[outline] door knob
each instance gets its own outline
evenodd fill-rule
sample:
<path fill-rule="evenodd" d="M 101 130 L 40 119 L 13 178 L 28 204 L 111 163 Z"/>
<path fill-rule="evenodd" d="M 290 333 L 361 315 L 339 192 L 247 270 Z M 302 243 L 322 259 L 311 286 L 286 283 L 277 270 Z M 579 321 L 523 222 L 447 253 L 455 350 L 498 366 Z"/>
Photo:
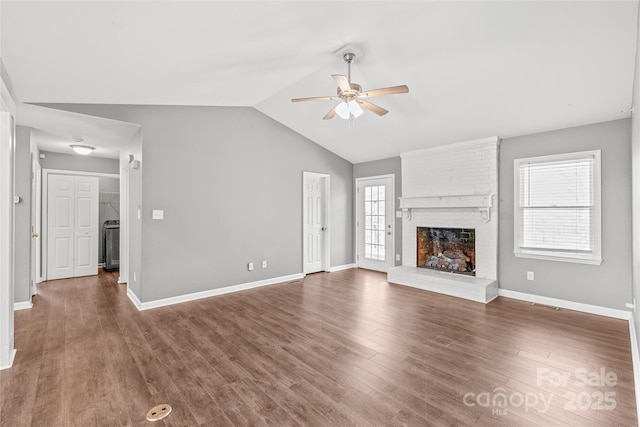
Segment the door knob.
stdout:
<path fill-rule="evenodd" d="M 32 237 L 35 238 L 39 237 L 39 233 L 35 232 L 33 234 L 32 232 Z"/>
<path fill-rule="evenodd" d="M 388 231 L 387 234 L 390 235 L 392 234 L 391 231 Z"/>
<path fill-rule="evenodd" d="M 326 231 L 326 229 L 327 228 L 323 227 L 322 226 L 321 231 Z"/>

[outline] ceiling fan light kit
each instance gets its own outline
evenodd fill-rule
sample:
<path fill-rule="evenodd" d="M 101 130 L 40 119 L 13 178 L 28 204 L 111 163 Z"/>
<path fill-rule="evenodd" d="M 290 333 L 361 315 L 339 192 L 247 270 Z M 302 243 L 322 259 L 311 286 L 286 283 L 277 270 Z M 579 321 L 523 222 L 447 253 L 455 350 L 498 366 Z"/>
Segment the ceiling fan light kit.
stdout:
<path fill-rule="evenodd" d="M 295 102 L 325 100 L 341 100 L 341 102 L 329 111 L 323 118 L 325 120 L 331 119 L 336 115 L 343 119 L 347 120 L 351 118 L 356 118 L 363 114 L 364 109 L 368 110 L 380 116 L 386 115 L 389 111 L 364 99 L 384 95 L 396 94 L 409 92 L 408 86 L 404 85 L 383 88 L 367 91 L 363 91 L 361 85 L 351 82 L 351 64 L 355 59 L 355 54 L 351 52 L 347 52 L 343 54 L 343 58 L 347 65 L 347 76 L 335 74 L 332 76 L 338 86 L 337 91 L 337 96 L 330 96 L 299 98 L 295 98 L 290 101 Z"/>

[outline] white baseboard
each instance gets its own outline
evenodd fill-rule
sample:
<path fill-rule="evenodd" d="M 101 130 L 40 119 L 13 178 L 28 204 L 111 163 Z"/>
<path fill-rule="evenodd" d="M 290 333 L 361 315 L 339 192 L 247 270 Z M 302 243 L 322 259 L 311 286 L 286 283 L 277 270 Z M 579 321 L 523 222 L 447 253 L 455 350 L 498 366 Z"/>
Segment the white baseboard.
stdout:
<path fill-rule="evenodd" d="M 287 282 L 302 279 L 305 275 L 301 273 L 296 274 L 268 279 L 209 290 L 162 299 L 146 302 L 141 302 L 133 292 L 127 289 L 127 295 L 139 311 L 151 309 L 180 303 L 236 292 L 245 290 Z"/>
<path fill-rule="evenodd" d="M 9 360 L 9 364 L 5 366 L 0 366 L 0 370 L 8 369 L 12 367 L 17 351 L 16 349 L 13 349 L 11 352 Z"/>
<path fill-rule="evenodd" d="M 638 337 L 636 332 L 635 323 L 632 316 L 629 320 L 629 326 L 631 345 L 632 361 L 633 365 L 634 383 L 635 396 L 636 400 L 636 405 L 638 425 L 640 425 L 640 355 L 640 350 L 638 346 Z"/>
<path fill-rule="evenodd" d="M 127 295 L 130 300 L 134 305 L 138 311 L 139 311 L 143 310 L 142 305 L 136 294 L 132 291 L 130 287 L 127 287 Z"/>
<path fill-rule="evenodd" d="M 614 318 L 627 320 L 631 318 L 632 313 L 629 311 L 598 306 L 570 301 L 547 297 L 503 289 L 498 289 L 498 295 L 504 297 L 540 304 L 567 309 Z"/>
<path fill-rule="evenodd" d="M 354 264 L 347 264 L 345 265 L 330 267 L 328 271 L 331 272 L 336 272 L 349 269 L 356 268 L 356 265 Z"/>
<path fill-rule="evenodd" d="M 30 309 L 34 306 L 33 305 L 31 301 L 23 301 L 25 302 L 20 302 L 14 303 L 14 311 L 22 310 L 26 309 Z"/>

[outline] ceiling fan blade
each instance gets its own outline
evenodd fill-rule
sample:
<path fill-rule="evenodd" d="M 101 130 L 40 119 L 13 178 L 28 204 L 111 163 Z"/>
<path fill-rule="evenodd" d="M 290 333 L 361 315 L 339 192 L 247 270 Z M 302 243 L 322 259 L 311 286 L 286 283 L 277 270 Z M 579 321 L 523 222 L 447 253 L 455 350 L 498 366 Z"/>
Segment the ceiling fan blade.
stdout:
<path fill-rule="evenodd" d="M 339 106 L 336 106 L 330 110 L 323 118 L 323 120 L 328 120 L 333 118 L 336 114 L 336 108 Z"/>
<path fill-rule="evenodd" d="M 389 111 L 383 108 L 364 100 L 358 100 L 357 102 L 365 109 L 371 111 L 380 116 L 382 116 L 388 113 Z"/>
<path fill-rule="evenodd" d="M 384 95 L 404 93 L 409 93 L 409 88 L 405 85 L 396 86 L 390 87 L 371 90 L 363 92 L 358 97 L 371 97 Z"/>
<path fill-rule="evenodd" d="M 343 92 L 347 92 L 351 90 L 351 87 L 348 80 L 346 76 L 342 75 L 334 75 L 336 74 L 332 75 L 338 86 Z"/>
<path fill-rule="evenodd" d="M 295 98 L 291 99 L 292 102 L 315 101 L 320 100 L 331 100 L 340 99 L 339 97 L 335 96 L 323 96 L 321 97 L 315 97 Z"/>

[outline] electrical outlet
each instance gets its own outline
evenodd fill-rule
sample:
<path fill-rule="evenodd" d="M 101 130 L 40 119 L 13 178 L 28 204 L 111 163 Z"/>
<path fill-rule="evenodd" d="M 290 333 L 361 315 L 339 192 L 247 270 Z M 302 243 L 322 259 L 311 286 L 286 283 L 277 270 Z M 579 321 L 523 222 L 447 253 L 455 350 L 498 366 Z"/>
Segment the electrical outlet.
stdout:
<path fill-rule="evenodd" d="M 262 268 L 264 268 L 262 269 L 267 268 L 267 262 L 268 261 L 264 260 L 262 262 Z"/>
<path fill-rule="evenodd" d="M 627 303 L 624 305 L 628 308 L 632 309 L 634 313 L 636 310 L 636 300 L 637 299 L 633 298 L 633 302 L 631 303 Z"/>
<path fill-rule="evenodd" d="M 249 262 L 247 266 L 248 270 L 249 271 L 253 271 L 254 269 L 254 264 L 253 262 Z"/>
<path fill-rule="evenodd" d="M 532 281 L 534 280 L 534 272 L 530 271 L 527 271 L 527 280 Z"/>

